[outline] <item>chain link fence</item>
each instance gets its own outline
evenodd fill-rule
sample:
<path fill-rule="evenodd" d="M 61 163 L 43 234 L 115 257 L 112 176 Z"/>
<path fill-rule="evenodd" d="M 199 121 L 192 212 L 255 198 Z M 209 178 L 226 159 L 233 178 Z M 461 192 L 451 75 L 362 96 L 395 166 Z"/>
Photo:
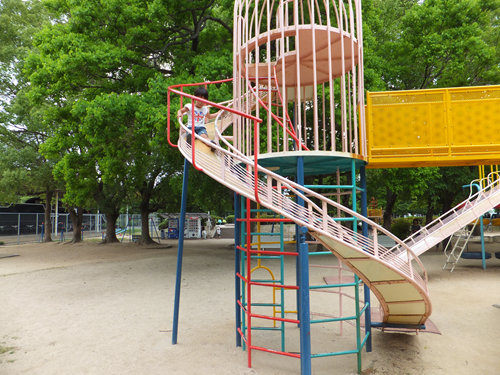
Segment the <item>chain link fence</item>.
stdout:
<path fill-rule="evenodd" d="M 9 245 L 42 242 L 45 229 L 45 217 L 43 213 L 8 213 L 2 212 L 0 215 L 0 244 Z M 119 240 L 124 241 L 132 241 L 137 239 L 141 234 L 142 221 L 140 215 L 135 215 L 121 214 L 116 223 L 116 234 Z M 106 218 L 104 214 L 83 214 L 82 231 L 83 240 L 100 240 L 104 238 L 107 226 Z M 67 241 L 72 239 L 73 227 L 69 214 L 65 213 L 61 213 L 57 215 L 51 214 L 52 232 L 52 240 L 57 241 Z M 160 241 L 162 234 L 158 227 L 162 220 L 155 214 L 150 214 L 148 224 L 151 237 Z"/>

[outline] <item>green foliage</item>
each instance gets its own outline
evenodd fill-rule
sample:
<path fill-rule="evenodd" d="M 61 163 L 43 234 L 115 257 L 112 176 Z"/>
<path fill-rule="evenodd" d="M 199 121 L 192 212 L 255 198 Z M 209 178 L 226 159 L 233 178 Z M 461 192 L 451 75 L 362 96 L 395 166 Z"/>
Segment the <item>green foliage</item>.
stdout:
<path fill-rule="evenodd" d="M 370 90 L 381 89 L 381 78 L 387 90 L 400 89 L 419 89 L 423 88 L 494 84 L 500 82 L 500 73 L 498 62 L 500 51 L 498 44 L 499 31 L 498 25 L 500 2 L 496 0 L 465 1 L 461 0 L 428 0 L 424 1 L 400 0 L 375 0 L 363 2 L 364 12 L 365 71 L 366 87 Z"/>
<path fill-rule="evenodd" d="M 400 218 L 393 221 L 391 228 L 391 232 L 397 237 L 402 240 L 406 239 L 410 234 L 410 227 L 412 223 L 413 219 L 414 218 Z"/>
<path fill-rule="evenodd" d="M 168 228 L 168 219 L 165 219 L 164 221 L 159 224 L 158 228 L 159 230 L 163 230 Z"/>
<path fill-rule="evenodd" d="M 180 191 L 176 189 L 179 181 L 169 181 L 182 170 L 182 160 L 178 151 L 168 146 L 165 129 L 167 114 L 167 87 L 172 84 L 225 78 L 232 73 L 231 42 L 232 35 L 230 23 L 232 12 L 221 6 L 224 2 L 215 3 L 156 0 L 147 2 L 118 0 L 88 1 L 49 0 L 45 3 L 63 22 L 55 23 L 45 28 L 35 39 L 36 49 L 29 57 L 26 69 L 32 82 L 31 98 L 35 101 L 52 101 L 44 115 L 45 124 L 52 127 L 54 133 L 43 146 L 42 151 L 47 158 L 56 159 L 62 155 L 55 169 L 55 176 L 67 183 L 66 202 L 81 204 L 91 197 L 100 197 L 99 206 L 103 211 L 107 204 L 100 192 L 121 189 L 122 205 L 126 202 L 146 210 L 165 208 L 172 212 L 179 211 Z M 232 89 L 225 84 L 210 92 L 214 99 L 230 94 Z M 203 191 L 217 191 L 217 183 L 211 180 Z M 195 194 L 189 200 L 196 207 L 201 196 Z M 121 196 L 112 193 L 116 200 Z M 172 136 L 175 143 L 176 132 Z"/>
<path fill-rule="evenodd" d="M 235 221 L 235 217 L 234 215 L 230 215 L 226 217 L 226 222 L 229 223 L 234 223 Z"/>

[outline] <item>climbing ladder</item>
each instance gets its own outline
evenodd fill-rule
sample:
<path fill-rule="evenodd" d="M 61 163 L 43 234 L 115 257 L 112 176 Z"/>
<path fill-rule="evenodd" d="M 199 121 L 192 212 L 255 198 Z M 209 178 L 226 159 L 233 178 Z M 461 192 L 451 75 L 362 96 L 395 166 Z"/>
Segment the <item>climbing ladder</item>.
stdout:
<path fill-rule="evenodd" d="M 454 272 L 453 271 L 465 248 L 466 248 L 474 230 L 477 224 L 476 220 L 471 230 L 468 229 L 469 225 L 465 226 L 462 230 L 456 241 L 451 249 L 452 250 L 448 250 L 451 246 L 451 241 L 449 242 L 444 250 L 444 254 L 446 255 L 447 259 L 442 269 L 445 270 L 449 263 L 452 267 L 450 272 Z"/>

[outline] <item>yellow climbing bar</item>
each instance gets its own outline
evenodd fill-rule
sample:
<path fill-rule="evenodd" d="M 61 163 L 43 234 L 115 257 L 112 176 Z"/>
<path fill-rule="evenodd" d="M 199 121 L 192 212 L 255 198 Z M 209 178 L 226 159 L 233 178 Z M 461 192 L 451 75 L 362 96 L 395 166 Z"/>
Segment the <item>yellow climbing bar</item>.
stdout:
<path fill-rule="evenodd" d="M 489 165 L 500 164 L 500 86 L 471 87 L 402 91 L 376 92 L 367 94 L 366 118 L 368 153 L 368 168 L 386 168 L 436 166 Z"/>

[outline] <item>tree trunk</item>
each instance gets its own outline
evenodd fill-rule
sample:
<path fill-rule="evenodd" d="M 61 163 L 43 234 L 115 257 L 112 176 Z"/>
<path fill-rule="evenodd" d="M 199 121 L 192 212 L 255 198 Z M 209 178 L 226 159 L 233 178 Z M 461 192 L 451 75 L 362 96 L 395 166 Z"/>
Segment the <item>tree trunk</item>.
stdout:
<path fill-rule="evenodd" d="M 44 228 L 44 235 L 43 242 L 51 242 L 52 240 L 51 234 L 52 230 L 51 217 L 51 202 L 53 195 L 53 191 L 52 191 L 47 190 L 45 194 L 46 196 L 46 203 L 45 207 L 44 224 L 43 222 Z"/>
<path fill-rule="evenodd" d="M 391 189 L 387 189 L 386 194 L 387 199 L 386 200 L 386 206 L 383 215 L 383 226 L 386 230 L 391 231 L 392 221 L 392 215 L 393 209 L 397 200 L 397 194 L 394 194 Z"/>
<path fill-rule="evenodd" d="M 106 218 L 107 222 L 106 236 L 102 242 L 103 243 L 114 243 L 119 242 L 119 241 L 116 235 L 116 222 L 119 216 L 119 212 L 116 210 L 115 212 L 111 213 L 105 213 Z"/>
<path fill-rule="evenodd" d="M 433 221 L 434 207 L 431 196 L 428 198 L 428 202 L 426 214 L 426 225 L 432 222 Z"/>
<path fill-rule="evenodd" d="M 145 210 L 142 206 L 141 209 L 141 237 L 139 241 L 138 240 L 138 244 L 143 245 L 151 244 L 156 243 L 151 237 L 150 235 L 149 228 L 149 207 Z"/>
<path fill-rule="evenodd" d="M 73 233 L 71 243 L 77 243 L 82 241 L 82 229 L 81 231 L 83 220 L 83 210 L 81 207 L 77 207 L 75 211 L 75 207 L 71 207 L 68 205 L 66 205 L 67 208 L 69 213 L 73 228 Z"/>
<path fill-rule="evenodd" d="M 139 207 L 141 215 L 141 237 L 137 243 L 141 245 L 146 245 L 156 243 L 150 236 L 149 227 L 150 200 L 151 198 L 151 187 L 145 186 L 146 187 L 142 192 L 142 198 Z"/>

